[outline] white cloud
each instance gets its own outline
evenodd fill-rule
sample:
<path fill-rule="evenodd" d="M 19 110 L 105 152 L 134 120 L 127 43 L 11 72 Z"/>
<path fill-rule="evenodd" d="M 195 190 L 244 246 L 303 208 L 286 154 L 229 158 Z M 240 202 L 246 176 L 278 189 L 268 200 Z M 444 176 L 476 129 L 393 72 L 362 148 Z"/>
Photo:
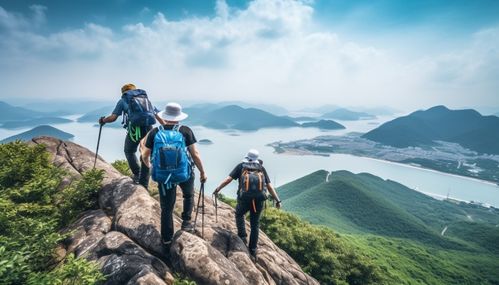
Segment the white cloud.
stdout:
<path fill-rule="evenodd" d="M 191 17 L 176 21 L 169 20 L 161 13 L 156 14 L 151 24 L 137 23 L 127 25 L 118 30 L 89 23 L 80 29 L 63 31 L 45 35 L 38 32 L 37 27 L 45 22 L 45 7 L 32 6 L 33 15 L 29 17 L 12 13 L 0 7 L 0 33 L 6 40 L 1 43 L 0 62 L 9 69 L 0 73 L 0 84 L 7 87 L 8 94 L 39 95 L 39 90 L 51 90 L 43 96 L 65 97 L 69 95 L 91 97 L 114 96 L 120 85 L 127 82 L 134 82 L 146 89 L 156 98 L 182 100 L 238 100 L 267 102 L 290 106 L 330 104 L 347 105 L 390 105 L 400 108 L 411 108 L 436 104 L 465 105 L 477 100 L 467 95 L 474 90 L 480 92 L 482 104 L 498 103 L 494 93 L 498 84 L 491 74 L 499 75 L 498 29 L 485 30 L 477 33 L 469 45 L 443 55 L 429 55 L 423 58 L 401 58 L 391 54 L 388 50 L 346 40 L 334 33 L 318 28 L 313 18 L 313 9 L 309 1 L 277 0 L 254 0 L 244 11 L 229 7 L 225 1 L 219 0 L 214 8 L 216 13 L 214 17 L 195 18 Z M 88 85 L 95 91 L 89 93 Z"/>

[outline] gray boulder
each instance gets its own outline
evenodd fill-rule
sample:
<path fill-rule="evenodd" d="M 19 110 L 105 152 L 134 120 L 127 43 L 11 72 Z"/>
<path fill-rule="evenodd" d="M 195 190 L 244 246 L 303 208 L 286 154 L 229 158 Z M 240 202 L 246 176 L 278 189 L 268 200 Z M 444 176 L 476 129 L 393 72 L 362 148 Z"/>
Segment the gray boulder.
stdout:
<path fill-rule="evenodd" d="M 179 231 L 175 235 L 170 251 L 166 253 L 161 245 L 160 226 L 160 204 L 143 187 L 133 183 L 131 179 L 122 175 L 99 156 L 96 167 L 103 170 L 105 175 L 99 195 L 99 209 L 85 212 L 67 230 L 72 234 L 63 244 L 64 248 L 59 251 L 65 254 L 73 253 L 78 257 L 83 257 L 98 263 L 103 273 L 108 277 L 106 284 L 174 284 L 173 272 L 191 279 L 200 284 L 319 284 L 316 280 L 304 273 L 298 265 L 290 256 L 275 245 L 264 233 L 260 232 L 258 260 L 255 264 L 250 258 L 246 247 L 237 236 L 233 208 L 219 201 L 218 216 L 218 224 L 215 220 L 215 210 L 211 198 L 205 198 L 205 212 L 204 235 L 201 237 L 201 216 L 197 224 L 197 230 L 195 234 Z M 70 173 L 64 183 L 68 183 L 93 167 L 95 154 L 77 144 L 48 137 L 40 137 L 32 140 L 33 144 L 44 144 L 52 155 L 53 164 L 66 170 Z M 182 211 L 182 198 L 181 191 L 177 191 L 176 214 Z M 175 225 L 178 230 L 181 219 L 175 215 Z"/>

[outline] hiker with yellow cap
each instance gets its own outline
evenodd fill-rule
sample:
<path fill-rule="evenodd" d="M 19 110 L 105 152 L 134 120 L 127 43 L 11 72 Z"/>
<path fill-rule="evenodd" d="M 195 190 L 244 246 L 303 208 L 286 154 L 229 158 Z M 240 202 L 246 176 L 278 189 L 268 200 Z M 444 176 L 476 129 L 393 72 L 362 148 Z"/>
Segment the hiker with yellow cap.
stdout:
<path fill-rule="evenodd" d="M 122 123 L 127 132 L 124 144 L 124 152 L 130 169 L 133 174 L 133 178 L 134 182 L 140 184 L 148 189 L 150 169 L 143 163 L 139 166 L 136 154 L 140 141 L 152 128 L 156 121 L 157 116 L 155 114 L 154 109 L 145 91 L 141 89 L 137 89 L 134 84 L 126 84 L 121 89 L 121 96 L 110 116 L 104 116 L 99 119 L 99 124 L 102 125 L 116 121 L 119 116 L 123 115 L 123 119 Z"/>
<path fill-rule="evenodd" d="M 281 202 L 278 197 L 276 192 L 272 185 L 266 170 L 263 166 L 263 161 L 259 159 L 259 153 L 256 149 L 251 149 L 244 158 L 221 183 L 215 190 L 213 194 L 217 196 L 222 189 L 234 180 L 239 180 L 239 185 L 237 195 L 237 201 L 235 217 L 238 235 L 248 247 L 251 256 L 256 262 L 257 249 L 257 245 L 259 234 L 259 220 L 264 207 L 265 200 L 267 199 L 267 191 L 271 194 L 276 204 L 277 209 L 281 207 Z M 249 242 L 248 246 L 244 217 L 250 211 L 250 223 L 251 229 Z"/>

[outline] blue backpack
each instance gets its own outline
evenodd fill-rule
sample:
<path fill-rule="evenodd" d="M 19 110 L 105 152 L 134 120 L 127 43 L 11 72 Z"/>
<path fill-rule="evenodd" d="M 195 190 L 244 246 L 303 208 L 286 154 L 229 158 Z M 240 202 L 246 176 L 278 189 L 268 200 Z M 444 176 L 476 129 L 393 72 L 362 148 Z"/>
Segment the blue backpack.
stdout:
<path fill-rule="evenodd" d="M 156 134 L 154 138 L 154 146 L 152 156 L 152 179 L 157 182 L 165 184 L 169 188 L 170 188 L 177 184 L 187 181 L 190 177 L 192 172 L 190 159 L 188 155 L 184 137 L 179 131 L 181 125 L 175 125 L 172 130 L 166 130 L 163 126 L 159 126 Z"/>
<path fill-rule="evenodd" d="M 144 90 L 140 89 L 133 89 L 135 90 L 130 90 L 123 93 L 122 98 L 127 106 L 127 111 L 125 115 L 127 119 L 123 122 L 130 127 L 138 127 L 151 126 L 155 124 L 154 108 L 148 98 L 147 94 Z"/>

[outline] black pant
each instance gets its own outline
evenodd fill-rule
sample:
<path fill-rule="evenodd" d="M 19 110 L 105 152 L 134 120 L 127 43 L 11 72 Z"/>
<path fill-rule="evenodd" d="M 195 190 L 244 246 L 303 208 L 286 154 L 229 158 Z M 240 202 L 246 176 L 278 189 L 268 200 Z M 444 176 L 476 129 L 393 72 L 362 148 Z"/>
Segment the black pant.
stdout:
<path fill-rule="evenodd" d="M 150 174 L 150 170 L 141 160 L 140 167 L 136 155 L 140 141 L 147 133 L 152 127 L 145 127 L 143 131 L 141 138 L 135 142 L 131 140 L 129 133 L 127 132 L 124 144 L 124 151 L 129 167 L 131 171 L 135 176 L 139 176 L 139 183 L 148 189 L 149 180 Z"/>
<path fill-rule="evenodd" d="M 161 215 L 161 234 L 163 241 L 170 241 L 172 238 L 174 233 L 173 212 L 176 200 L 176 186 L 168 189 L 164 184 L 158 182 L 158 187 L 160 195 Z M 181 215 L 183 221 L 190 221 L 193 208 L 194 204 L 194 186 L 195 176 L 193 172 L 190 178 L 185 182 L 179 184 L 183 194 L 183 211 Z"/>
<path fill-rule="evenodd" d="M 237 228 L 238 232 L 238 236 L 242 239 L 246 241 L 247 236 L 246 231 L 245 225 L 245 221 L 244 217 L 249 210 L 250 214 L 250 224 L 251 228 L 249 244 L 248 246 L 251 251 L 256 251 L 259 234 L 259 224 L 260 216 L 262 212 L 264 205 L 265 200 L 261 199 L 251 199 L 239 198 L 236 206 L 236 210 L 235 215 Z"/>

